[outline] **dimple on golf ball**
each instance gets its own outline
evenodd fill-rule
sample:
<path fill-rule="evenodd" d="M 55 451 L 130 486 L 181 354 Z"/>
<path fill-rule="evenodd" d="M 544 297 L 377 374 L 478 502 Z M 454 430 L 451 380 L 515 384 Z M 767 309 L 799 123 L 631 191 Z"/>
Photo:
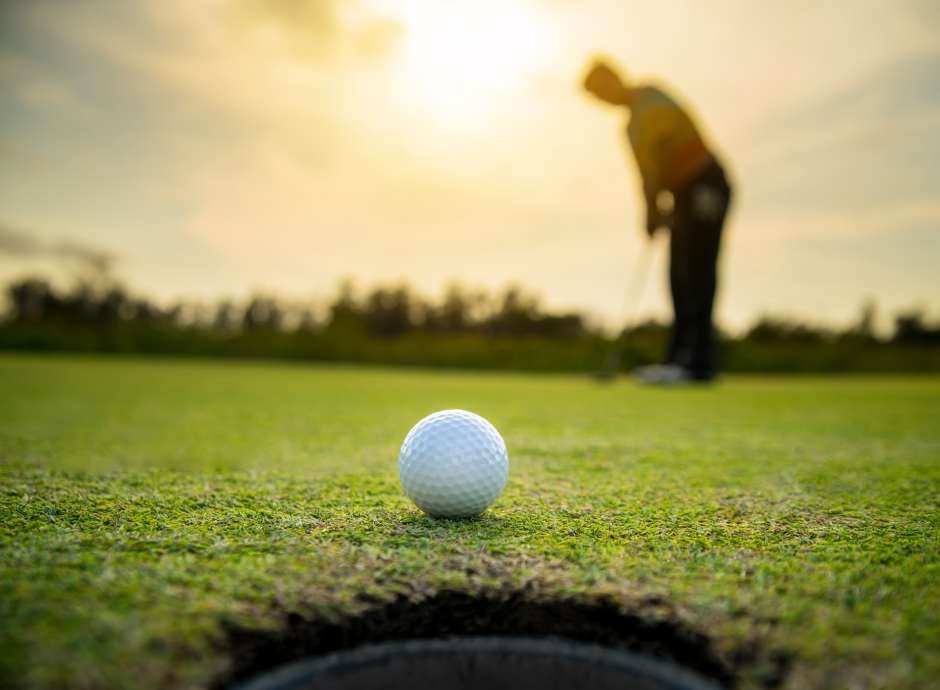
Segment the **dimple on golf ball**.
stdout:
<path fill-rule="evenodd" d="M 494 426 L 481 416 L 462 410 L 444 410 L 427 416 L 416 424 L 407 435 L 400 450 L 399 461 L 400 480 L 405 492 L 421 510 L 435 517 L 470 517 L 483 512 L 502 492 L 508 476 L 508 454 L 504 441 Z"/>

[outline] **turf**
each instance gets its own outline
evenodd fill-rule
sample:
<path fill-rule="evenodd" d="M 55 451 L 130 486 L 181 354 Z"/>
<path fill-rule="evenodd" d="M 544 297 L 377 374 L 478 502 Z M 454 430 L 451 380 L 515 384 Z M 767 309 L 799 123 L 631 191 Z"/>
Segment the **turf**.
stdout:
<path fill-rule="evenodd" d="M 940 378 L 734 378 L 708 389 L 652 390 L 622 382 L 607 387 L 579 378 L 178 361 L 3 356 L 0 368 L 0 684 L 15 687 L 207 687 L 233 668 L 233 631 L 275 635 L 287 622 L 335 621 L 399 596 L 417 601 L 438 592 L 532 591 L 545 600 L 606 599 L 632 615 L 662 619 L 701 633 L 733 671 L 738 686 L 936 688 L 940 667 Z M 412 424 L 431 410 L 467 408 L 488 417 L 502 431 L 510 451 L 510 482 L 501 500 L 481 518 L 469 521 L 435 521 L 420 514 L 399 491 L 396 469 L 397 447 Z"/>

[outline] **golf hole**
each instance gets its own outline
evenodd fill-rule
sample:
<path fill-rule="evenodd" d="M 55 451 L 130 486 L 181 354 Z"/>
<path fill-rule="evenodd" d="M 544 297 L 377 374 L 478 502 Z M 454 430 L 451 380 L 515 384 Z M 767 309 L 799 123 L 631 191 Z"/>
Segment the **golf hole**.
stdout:
<path fill-rule="evenodd" d="M 239 690 L 411 690 L 415 688 L 434 688 L 438 690 L 525 690 L 589 688 L 593 690 L 721 690 L 719 685 L 674 665 L 625 651 L 561 639 L 517 637 L 461 637 L 442 640 L 416 640 L 370 645 L 290 664 L 240 685 Z"/>
<path fill-rule="evenodd" d="M 228 647 L 232 668 L 215 686 L 243 690 L 344 690 L 371 688 L 441 688 L 526 690 L 530 688 L 620 688 L 626 690 L 713 690 L 734 685 L 735 674 L 715 653 L 709 638 L 665 614 L 661 603 L 647 602 L 634 613 L 626 612 L 615 602 L 608 600 L 543 599 L 531 592 L 501 591 L 484 593 L 444 591 L 418 601 L 403 597 L 369 606 L 346 618 L 323 620 L 288 613 L 282 628 L 272 631 L 230 629 Z"/>

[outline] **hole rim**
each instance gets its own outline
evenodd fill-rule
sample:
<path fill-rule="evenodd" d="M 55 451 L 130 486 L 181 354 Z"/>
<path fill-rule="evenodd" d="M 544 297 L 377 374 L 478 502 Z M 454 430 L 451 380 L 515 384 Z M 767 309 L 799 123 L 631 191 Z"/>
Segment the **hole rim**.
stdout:
<path fill-rule="evenodd" d="M 761 651 L 753 645 L 722 651 L 710 636 L 690 625 L 667 600 L 658 595 L 634 599 L 605 595 L 583 596 L 549 596 L 546 592 L 528 588 L 469 589 L 455 588 L 435 590 L 422 596 L 399 594 L 391 598 L 361 596 L 344 605 L 345 612 L 282 610 L 280 625 L 261 629 L 238 624 L 224 625 L 220 647 L 228 662 L 211 685 L 214 690 L 235 687 L 267 672 L 301 660 L 374 644 L 420 639 L 443 639 L 468 636 L 553 637 L 625 651 L 678 666 L 728 689 L 739 685 L 739 674 L 757 661 Z M 785 675 L 789 663 L 780 663 L 772 679 L 762 679 L 761 686 L 774 688 Z"/>
<path fill-rule="evenodd" d="M 365 670 L 405 659 L 429 661 L 431 657 L 452 657 L 456 664 L 464 657 L 493 657 L 495 663 L 501 655 L 511 654 L 533 663 L 550 660 L 601 668 L 608 672 L 622 674 L 626 689 L 628 682 L 643 682 L 651 690 L 726 690 L 725 686 L 686 667 L 664 659 L 613 647 L 555 636 L 465 635 L 442 638 L 419 638 L 368 644 L 293 661 L 231 686 L 231 690 L 309 690 L 316 687 L 330 687 L 329 682 Z"/>

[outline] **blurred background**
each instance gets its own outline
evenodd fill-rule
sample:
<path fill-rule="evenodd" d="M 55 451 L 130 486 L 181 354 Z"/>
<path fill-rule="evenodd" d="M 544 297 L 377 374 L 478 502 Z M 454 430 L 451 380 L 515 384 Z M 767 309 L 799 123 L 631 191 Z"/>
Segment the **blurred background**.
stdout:
<path fill-rule="evenodd" d="M 725 241 L 718 313 L 726 368 L 739 371 L 940 370 L 937 264 L 940 247 L 940 5 L 929 0 L 839 3 L 657 2 L 534 0 L 208 0 L 204 1 L 6 0 L 0 3 L 0 282 L 4 287 L 0 348 L 298 358 L 478 367 L 585 370 L 598 366 L 613 335 L 630 319 L 624 366 L 659 359 L 670 314 L 662 251 L 650 287 L 625 310 L 623 298 L 644 243 L 638 182 L 624 146 L 622 117 L 584 98 L 579 85 L 585 64 L 594 53 L 610 55 L 637 81 L 661 83 L 692 109 L 733 176 L 737 194 Z"/>

